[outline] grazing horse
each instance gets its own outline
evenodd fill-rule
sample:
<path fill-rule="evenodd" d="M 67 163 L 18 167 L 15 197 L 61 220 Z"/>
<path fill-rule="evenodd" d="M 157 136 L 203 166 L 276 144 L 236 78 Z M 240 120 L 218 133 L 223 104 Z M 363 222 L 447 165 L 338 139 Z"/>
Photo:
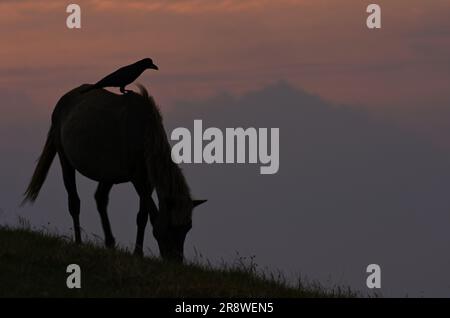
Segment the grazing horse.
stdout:
<path fill-rule="evenodd" d="M 92 85 L 85 84 L 65 94 L 58 102 L 52 114 L 52 122 L 44 148 L 25 194 L 24 202 L 35 201 L 44 182 L 54 157 L 58 154 L 62 168 L 64 184 L 68 194 L 69 212 L 73 219 L 76 244 L 81 242 L 81 236 L 79 216 L 80 212 L 80 201 L 76 187 L 75 172 L 77 171 L 89 178 L 98 182 L 95 198 L 105 237 L 105 246 L 113 248 L 115 243 L 107 213 L 107 208 L 109 193 L 113 185 L 126 182 L 132 183 L 140 198 L 140 205 L 137 217 L 137 235 L 134 253 L 142 257 L 145 228 L 149 217 L 153 228 L 153 234 L 156 239 L 163 258 L 181 262 L 183 258 L 183 249 L 185 238 L 192 225 L 192 209 L 206 200 L 192 200 L 189 188 L 180 168 L 171 160 L 171 148 L 164 129 L 160 113 L 154 101 L 142 85 L 139 94 L 133 92 L 123 95 L 118 95 L 102 89 L 89 89 Z M 151 196 L 155 188 L 158 198 L 159 212 Z"/>

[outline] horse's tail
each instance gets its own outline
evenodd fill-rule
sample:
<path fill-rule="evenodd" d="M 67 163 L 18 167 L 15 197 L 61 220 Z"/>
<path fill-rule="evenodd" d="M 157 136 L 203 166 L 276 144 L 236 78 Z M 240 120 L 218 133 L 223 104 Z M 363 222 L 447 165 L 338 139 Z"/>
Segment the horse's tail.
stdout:
<path fill-rule="evenodd" d="M 22 205 L 28 201 L 33 202 L 35 201 L 43 184 L 45 180 L 53 160 L 56 154 L 56 149 L 54 137 L 54 131 L 53 124 L 48 133 L 47 139 L 44 147 L 42 152 L 40 156 L 36 167 L 30 182 L 24 194 L 25 198 L 22 202 Z"/>

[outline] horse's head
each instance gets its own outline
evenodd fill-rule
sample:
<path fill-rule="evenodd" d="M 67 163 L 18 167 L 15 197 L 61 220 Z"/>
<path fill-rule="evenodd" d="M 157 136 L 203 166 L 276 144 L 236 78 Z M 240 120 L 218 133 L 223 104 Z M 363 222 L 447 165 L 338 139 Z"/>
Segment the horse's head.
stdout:
<path fill-rule="evenodd" d="M 184 258 L 184 244 L 187 234 L 192 227 L 192 214 L 193 208 L 207 201 L 205 200 L 184 200 L 169 198 L 159 201 L 159 212 L 157 215 L 155 220 L 152 220 L 153 226 L 153 234 L 158 243 L 161 256 L 163 259 L 178 262 L 182 262 Z"/>

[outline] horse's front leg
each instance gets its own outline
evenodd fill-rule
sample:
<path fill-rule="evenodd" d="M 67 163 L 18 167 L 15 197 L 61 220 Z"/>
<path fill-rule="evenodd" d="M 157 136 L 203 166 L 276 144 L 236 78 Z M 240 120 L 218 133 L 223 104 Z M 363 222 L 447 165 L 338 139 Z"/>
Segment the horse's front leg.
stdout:
<path fill-rule="evenodd" d="M 150 214 L 152 221 L 157 212 L 156 206 L 151 196 L 152 191 L 153 189 L 150 185 L 146 180 L 142 180 L 137 179 L 132 181 L 133 184 L 140 198 L 140 202 L 139 211 L 137 215 L 137 234 L 135 247 L 134 254 L 138 256 L 143 256 L 143 246 L 144 242 L 145 230 L 148 220 L 149 214 Z"/>
<path fill-rule="evenodd" d="M 109 248 L 115 248 L 115 240 L 113 236 L 109 220 L 107 213 L 107 207 L 109 198 L 109 194 L 113 184 L 109 183 L 101 182 L 98 185 L 95 195 L 96 202 L 98 211 L 100 215 L 102 226 L 104 232 L 105 242 L 105 246 Z"/>

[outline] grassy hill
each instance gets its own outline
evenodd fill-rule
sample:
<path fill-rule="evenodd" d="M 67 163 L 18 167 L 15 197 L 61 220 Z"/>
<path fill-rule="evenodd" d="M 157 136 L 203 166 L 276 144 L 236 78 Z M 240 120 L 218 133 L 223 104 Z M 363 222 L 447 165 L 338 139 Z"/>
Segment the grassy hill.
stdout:
<path fill-rule="evenodd" d="M 278 279 L 256 275 L 254 267 L 236 266 L 232 267 L 214 268 L 197 264 L 178 265 L 164 262 L 156 258 L 146 258 L 140 259 L 123 250 L 108 250 L 90 243 L 78 246 L 61 237 L 31 230 L 0 227 L 0 297 L 325 297 L 354 296 L 352 292 L 339 290 L 329 291 L 317 286 L 300 286 L 296 288 L 290 287 Z M 67 275 L 66 267 L 73 262 L 81 267 L 81 289 L 67 289 L 66 284 Z"/>

